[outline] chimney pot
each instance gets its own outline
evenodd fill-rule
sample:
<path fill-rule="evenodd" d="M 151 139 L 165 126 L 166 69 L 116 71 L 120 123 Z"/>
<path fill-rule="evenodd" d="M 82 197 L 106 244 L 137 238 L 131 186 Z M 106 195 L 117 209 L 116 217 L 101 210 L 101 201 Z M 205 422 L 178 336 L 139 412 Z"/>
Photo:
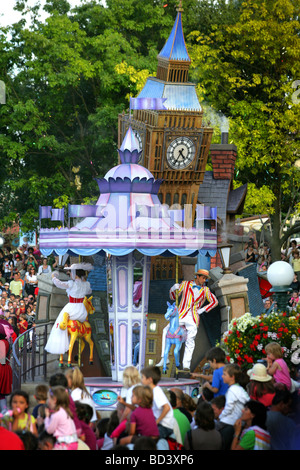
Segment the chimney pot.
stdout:
<path fill-rule="evenodd" d="M 221 144 L 228 144 L 228 132 L 222 132 L 221 135 Z"/>

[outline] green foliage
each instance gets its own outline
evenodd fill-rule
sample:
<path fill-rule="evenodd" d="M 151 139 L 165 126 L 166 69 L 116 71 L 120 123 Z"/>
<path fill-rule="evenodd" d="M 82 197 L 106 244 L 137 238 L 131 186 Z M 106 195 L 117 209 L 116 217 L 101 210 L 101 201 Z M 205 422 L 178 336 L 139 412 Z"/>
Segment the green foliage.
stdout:
<path fill-rule="evenodd" d="M 262 199 L 262 205 L 253 204 L 253 200 L 249 203 L 250 207 L 257 207 L 259 213 L 267 212 L 271 215 L 273 223 L 273 244 L 272 252 L 276 256 L 280 255 L 281 220 L 300 202 L 300 185 L 299 172 L 294 164 L 299 158 L 299 138 L 300 108 L 293 98 L 295 93 L 294 83 L 300 76 L 299 50 L 300 46 L 299 2 L 293 0 L 263 1 L 248 0 L 239 7 L 238 18 L 234 16 L 234 21 L 213 26 L 208 36 L 197 30 L 191 34 L 190 40 L 193 44 L 192 55 L 194 69 L 193 76 L 199 83 L 199 93 L 202 99 L 212 105 L 216 110 L 230 119 L 230 140 L 238 146 L 238 156 L 236 167 L 239 184 L 251 183 L 250 190 L 253 196 L 253 185 L 257 187 L 257 192 L 268 195 L 268 200 Z"/>
<path fill-rule="evenodd" d="M 262 215 L 269 214 L 273 214 L 274 210 L 273 204 L 274 198 L 274 194 L 268 186 L 264 185 L 259 188 L 253 183 L 248 183 L 247 191 L 247 195 L 244 207 L 244 212 L 245 216 L 249 216 L 255 214 Z M 234 183 L 234 189 L 235 189 L 243 184 L 236 181 Z"/>
<path fill-rule="evenodd" d="M 38 205 L 59 205 L 68 202 L 79 203 L 87 199 L 98 199 L 98 187 L 93 178 L 102 176 L 118 161 L 117 146 L 117 115 L 128 107 L 129 95 L 136 96 L 147 75 L 156 72 L 157 56 L 171 30 L 176 13 L 177 1 L 171 0 L 165 9 L 161 1 L 151 0 L 108 0 L 106 8 L 95 0 L 83 2 L 73 10 L 67 0 L 47 0 L 44 8 L 48 14 L 47 19 L 42 22 L 39 15 L 41 8 L 39 0 L 32 8 L 26 0 L 18 0 L 15 8 L 24 15 L 31 15 L 31 25 L 26 25 L 24 19 L 0 31 L 0 68 L 6 87 L 6 104 L 0 107 L 0 156 L 3 163 L 0 178 L 2 190 L 2 203 L 0 207 L 0 227 L 22 220 L 22 226 L 32 230 L 37 226 Z M 196 4 L 196 0 L 189 0 L 190 5 Z M 74 174 L 73 167 L 80 169 Z"/>

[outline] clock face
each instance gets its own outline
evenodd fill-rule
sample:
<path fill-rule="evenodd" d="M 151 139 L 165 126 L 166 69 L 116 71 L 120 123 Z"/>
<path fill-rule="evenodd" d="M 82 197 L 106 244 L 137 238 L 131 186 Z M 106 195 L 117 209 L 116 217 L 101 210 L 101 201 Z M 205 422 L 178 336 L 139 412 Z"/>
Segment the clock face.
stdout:
<path fill-rule="evenodd" d="M 167 161 L 169 166 L 174 169 L 183 169 L 187 167 L 193 161 L 195 154 L 195 146 L 194 142 L 190 139 L 186 137 L 179 137 L 171 142 L 167 150 Z"/>
<path fill-rule="evenodd" d="M 142 159 L 143 154 L 142 149 L 143 151 L 143 146 L 142 139 L 138 131 L 134 130 L 133 131 L 135 136 L 138 142 L 139 146 L 139 152 L 141 152 L 140 156 L 138 161 L 140 162 Z"/>

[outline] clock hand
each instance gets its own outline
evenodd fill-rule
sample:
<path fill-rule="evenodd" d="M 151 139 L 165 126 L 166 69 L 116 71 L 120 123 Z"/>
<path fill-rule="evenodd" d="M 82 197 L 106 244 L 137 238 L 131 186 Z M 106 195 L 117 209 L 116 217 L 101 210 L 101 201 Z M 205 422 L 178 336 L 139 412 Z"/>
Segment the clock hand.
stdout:
<path fill-rule="evenodd" d="M 178 161 L 180 157 L 183 159 L 185 158 L 185 155 L 183 153 L 184 148 L 180 149 L 178 151 L 179 154 L 176 160 L 176 162 Z"/>

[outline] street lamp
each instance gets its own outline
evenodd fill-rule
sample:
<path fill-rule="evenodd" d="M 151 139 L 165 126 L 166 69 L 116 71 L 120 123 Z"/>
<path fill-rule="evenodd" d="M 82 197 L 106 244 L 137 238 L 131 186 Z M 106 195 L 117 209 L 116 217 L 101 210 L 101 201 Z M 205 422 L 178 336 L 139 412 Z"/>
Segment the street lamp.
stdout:
<path fill-rule="evenodd" d="M 288 293 L 292 290 L 290 286 L 293 280 L 294 275 L 294 271 L 292 267 L 288 262 L 282 261 L 278 261 L 271 264 L 267 272 L 267 277 L 269 282 L 272 286 L 269 292 L 273 292 L 275 299 L 277 303 L 277 311 L 283 311 L 287 310 L 288 298 Z"/>
<path fill-rule="evenodd" d="M 233 245 L 224 243 L 225 244 L 218 245 L 218 250 L 221 258 L 223 269 L 223 274 L 231 274 L 232 272 L 229 267 L 230 261 L 230 255 L 231 249 Z"/>

